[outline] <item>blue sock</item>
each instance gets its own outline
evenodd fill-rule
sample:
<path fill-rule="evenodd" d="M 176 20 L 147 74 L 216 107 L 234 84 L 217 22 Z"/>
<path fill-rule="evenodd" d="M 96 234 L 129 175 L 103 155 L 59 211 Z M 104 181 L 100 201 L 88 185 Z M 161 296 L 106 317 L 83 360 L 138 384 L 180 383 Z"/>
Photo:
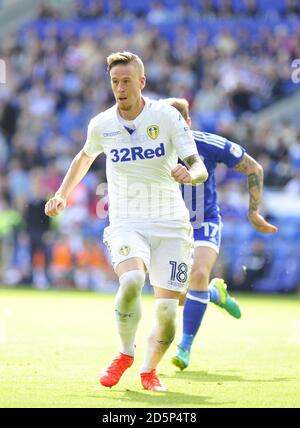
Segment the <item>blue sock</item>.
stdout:
<path fill-rule="evenodd" d="M 219 304 L 221 299 L 220 298 L 219 291 L 212 285 L 210 285 L 208 290 L 209 294 L 209 300 L 214 303 Z"/>
<path fill-rule="evenodd" d="M 191 346 L 199 328 L 206 310 L 207 304 L 209 301 L 209 291 L 203 291 L 189 290 L 186 297 L 186 301 L 184 306 L 183 317 L 183 334 L 180 346 L 185 349 L 190 350 Z"/>

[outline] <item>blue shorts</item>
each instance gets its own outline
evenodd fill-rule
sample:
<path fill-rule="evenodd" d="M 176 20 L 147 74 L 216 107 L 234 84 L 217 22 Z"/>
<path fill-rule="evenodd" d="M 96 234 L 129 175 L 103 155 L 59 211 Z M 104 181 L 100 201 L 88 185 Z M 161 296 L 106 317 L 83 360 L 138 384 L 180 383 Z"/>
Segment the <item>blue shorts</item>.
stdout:
<path fill-rule="evenodd" d="M 200 228 L 194 230 L 194 246 L 195 248 L 200 246 L 212 248 L 219 254 L 219 252 L 221 241 L 221 233 L 223 225 L 221 217 L 214 217 L 216 218 L 209 219 L 203 222 Z"/>

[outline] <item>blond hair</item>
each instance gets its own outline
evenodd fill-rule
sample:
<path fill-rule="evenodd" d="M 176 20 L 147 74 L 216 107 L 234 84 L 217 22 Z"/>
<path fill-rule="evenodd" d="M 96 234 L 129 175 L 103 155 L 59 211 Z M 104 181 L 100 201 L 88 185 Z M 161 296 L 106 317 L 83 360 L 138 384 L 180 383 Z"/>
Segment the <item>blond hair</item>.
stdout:
<path fill-rule="evenodd" d="M 166 104 L 170 105 L 177 109 L 181 114 L 186 121 L 189 116 L 189 104 L 187 100 L 183 98 L 168 98 L 163 100 Z"/>
<path fill-rule="evenodd" d="M 144 76 L 144 65 L 141 59 L 136 55 L 130 52 L 117 52 L 110 54 L 107 58 L 107 66 L 108 72 L 110 72 L 112 68 L 120 64 L 125 65 L 132 63 L 133 64 L 138 68 L 142 76 Z"/>

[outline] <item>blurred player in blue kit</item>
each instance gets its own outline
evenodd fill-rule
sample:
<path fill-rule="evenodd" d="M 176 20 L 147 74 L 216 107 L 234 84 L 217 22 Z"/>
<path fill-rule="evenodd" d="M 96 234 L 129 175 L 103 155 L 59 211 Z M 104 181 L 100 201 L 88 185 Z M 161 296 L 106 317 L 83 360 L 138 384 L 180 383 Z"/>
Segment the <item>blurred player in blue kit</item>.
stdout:
<path fill-rule="evenodd" d="M 199 154 L 203 160 L 209 174 L 209 178 L 204 184 L 204 208 L 201 200 L 199 209 L 204 209 L 203 218 L 200 224 L 192 223 L 194 230 L 194 260 L 189 283 L 189 289 L 185 297 L 183 317 L 183 335 L 176 354 L 172 359 L 172 363 L 182 370 L 188 367 L 192 344 L 202 322 L 208 302 L 212 302 L 224 309 L 235 318 L 241 318 L 240 307 L 227 291 L 227 287 L 223 279 L 217 278 L 210 281 L 210 275 L 218 257 L 221 240 L 222 220 L 218 204 L 215 177 L 214 173 L 218 163 L 224 163 L 227 167 L 232 168 L 241 173 L 247 175 L 249 198 L 248 218 L 253 227 L 261 233 L 277 233 L 277 228 L 266 221 L 259 211 L 263 188 L 263 169 L 261 165 L 245 152 L 244 148 L 220 136 L 208 133 L 192 131 Z M 191 119 L 189 115 L 189 105 L 186 99 L 172 98 L 164 100 L 166 103 L 176 108 L 186 121 L 191 128 Z M 197 196 L 193 192 L 190 209 L 191 213 L 191 206 L 197 207 Z M 182 186 L 183 196 L 185 191 L 186 186 Z"/>

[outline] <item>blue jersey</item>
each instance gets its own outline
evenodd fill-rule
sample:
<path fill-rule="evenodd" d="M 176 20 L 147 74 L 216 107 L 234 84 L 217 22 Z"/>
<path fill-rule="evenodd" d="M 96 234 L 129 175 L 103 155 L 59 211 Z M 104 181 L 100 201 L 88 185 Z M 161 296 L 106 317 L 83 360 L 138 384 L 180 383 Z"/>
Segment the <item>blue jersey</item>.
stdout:
<path fill-rule="evenodd" d="M 236 166 L 242 159 L 245 153 L 245 149 L 239 145 L 232 142 L 220 136 L 208 133 L 193 131 L 193 137 L 194 137 L 198 152 L 206 167 L 208 172 L 208 178 L 204 185 L 204 194 L 202 198 L 202 201 L 196 200 L 197 196 L 196 187 L 193 187 L 192 202 L 193 211 L 196 210 L 204 208 L 203 217 L 203 221 L 218 218 L 220 209 L 218 205 L 215 175 L 214 173 L 218 163 L 223 163 L 230 168 Z M 182 186 L 183 196 L 186 201 L 185 194 L 188 186 Z M 188 208 L 191 214 L 191 205 L 187 204 Z"/>

